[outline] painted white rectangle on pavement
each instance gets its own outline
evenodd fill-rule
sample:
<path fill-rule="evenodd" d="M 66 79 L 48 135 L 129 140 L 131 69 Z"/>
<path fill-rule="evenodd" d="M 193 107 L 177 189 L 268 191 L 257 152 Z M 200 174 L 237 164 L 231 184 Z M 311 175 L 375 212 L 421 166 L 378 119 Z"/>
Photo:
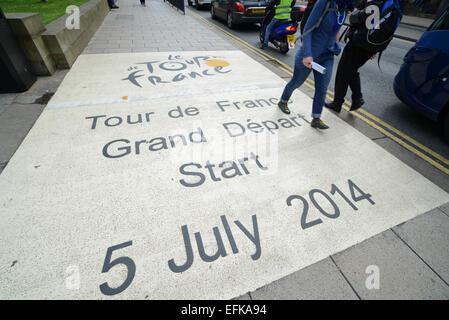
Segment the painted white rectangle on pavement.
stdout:
<path fill-rule="evenodd" d="M 324 118 L 331 128 L 323 132 L 312 128 L 308 124 L 312 100 L 299 91 L 294 92 L 291 104 L 292 114 L 288 116 L 279 111 L 277 104 L 281 89 L 259 89 L 237 90 L 241 80 L 233 82 L 234 91 L 117 103 L 46 109 L 0 176 L 0 298 L 74 298 L 199 299 L 229 299 L 256 289 L 449 201 L 449 195 L 331 113 L 325 112 Z M 236 64 L 258 69 L 258 64 L 242 54 Z M 276 75 L 267 70 L 260 74 L 268 82 L 277 83 Z M 223 60 L 232 60 L 222 51 Z"/>
<path fill-rule="evenodd" d="M 240 51 L 192 51 L 194 52 L 152 53 L 138 53 L 130 54 L 126 53 L 81 55 L 77 60 L 69 73 L 48 105 L 47 109 L 56 108 L 92 105 L 104 103 L 124 102 L 144 100 L 174 96 L 195 96 L 209 93 L 233 91 L 244 91 L 256 88 L 279 87 L 283 86 L 284 81 L 278 77 L 266 76 L 266 68 L 250 59 Z"/>

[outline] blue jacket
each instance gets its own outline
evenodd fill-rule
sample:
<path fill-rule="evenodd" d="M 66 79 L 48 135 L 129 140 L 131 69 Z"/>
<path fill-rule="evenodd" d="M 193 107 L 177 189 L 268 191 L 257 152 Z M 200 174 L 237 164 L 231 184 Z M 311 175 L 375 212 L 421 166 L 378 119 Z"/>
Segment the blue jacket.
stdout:
<path fill-rule="evenodd" d="M 341 46 L 336 40 L 336 36 L 344 22 L 347 14 L 342 10 L 341 12 L 328 12 L 318 27 L 303 37 L 301 48 L 299 49 L 298 54 L 300 58 L 311 56 L 315 59 L 323 53 L 331 53 L 337 55 L 341 52 Z M 318 22 L 324 11 L 326 6 L 327 0 L 317 0 L 312 10 L 304 28 L 304 33 Z M 331 1 L 330 8 L 337 8 L 335 1 Z"/>

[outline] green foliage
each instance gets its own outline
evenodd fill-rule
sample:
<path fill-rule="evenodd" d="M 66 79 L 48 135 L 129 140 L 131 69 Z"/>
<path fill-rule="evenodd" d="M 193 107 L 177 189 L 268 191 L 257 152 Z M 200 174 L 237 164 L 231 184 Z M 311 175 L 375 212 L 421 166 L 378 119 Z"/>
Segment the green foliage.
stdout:
<path fill-rule="evenodd" d="M 75 5 L 79 6 L 91 0 L 48 0 L 46 3 L 41 0 L 0 0 L 0 7 L 4 13 L 28 13 L 33 12 L 40 14 L 44 24 L 47 24 L 51 22 L 64 15 L 67 6 L 71 5 Z"/>

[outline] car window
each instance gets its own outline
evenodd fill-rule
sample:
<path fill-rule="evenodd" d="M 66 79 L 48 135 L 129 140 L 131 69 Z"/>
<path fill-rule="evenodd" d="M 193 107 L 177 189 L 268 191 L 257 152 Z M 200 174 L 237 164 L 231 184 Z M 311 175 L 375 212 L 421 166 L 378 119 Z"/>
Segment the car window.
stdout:
<path fill-rule="evenodd" d="M 430 30 L 449 30 L 449 9 L 447 9 L 432 25 L 430 28 Z"/>
<path fill-rule="evenodd" d="M 269 1 L 263 0 L 240 0 L 241 3 L 246 4 L 255 4 L 259 3 L 261 5 L 267 5 Z"/>

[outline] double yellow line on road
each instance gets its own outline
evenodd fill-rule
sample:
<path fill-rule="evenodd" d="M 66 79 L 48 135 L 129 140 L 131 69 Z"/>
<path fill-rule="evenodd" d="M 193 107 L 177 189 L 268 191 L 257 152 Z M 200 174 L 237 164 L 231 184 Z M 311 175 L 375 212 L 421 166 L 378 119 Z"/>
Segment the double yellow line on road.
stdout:
<path fill-rule="evenodd" d="M 359 109 L 358 111 L 352 111 L 351 114 L 357 117 L 369 125 L 390 138 L 414 154 L 440 170 L 446 174 L 449 174 L 449 160 L 397 129 L 363 109 Z M 201 16 L 189 10 L 189 13 L 207 25 L 211 28 L 218 30 L 248 49 L 255 54 L 261 57 L 266 61 L 271 63 L 276 62 L 275 66 L 282 70 L 292 77 L 293 73 L 293 69 L 283 62 L 273 57 L 250 44 L 224 29 L 210 22 Z M 305 83 L 305 84 L 314 90 L 314 81 L 308 78 Z M 346 99 L 343 108 L 348 112 L 351 104 L 352 103 L 347 100 Z M 331 101 L 334 94 L 331 90 L 327 90 L 327 98 Z"/>

